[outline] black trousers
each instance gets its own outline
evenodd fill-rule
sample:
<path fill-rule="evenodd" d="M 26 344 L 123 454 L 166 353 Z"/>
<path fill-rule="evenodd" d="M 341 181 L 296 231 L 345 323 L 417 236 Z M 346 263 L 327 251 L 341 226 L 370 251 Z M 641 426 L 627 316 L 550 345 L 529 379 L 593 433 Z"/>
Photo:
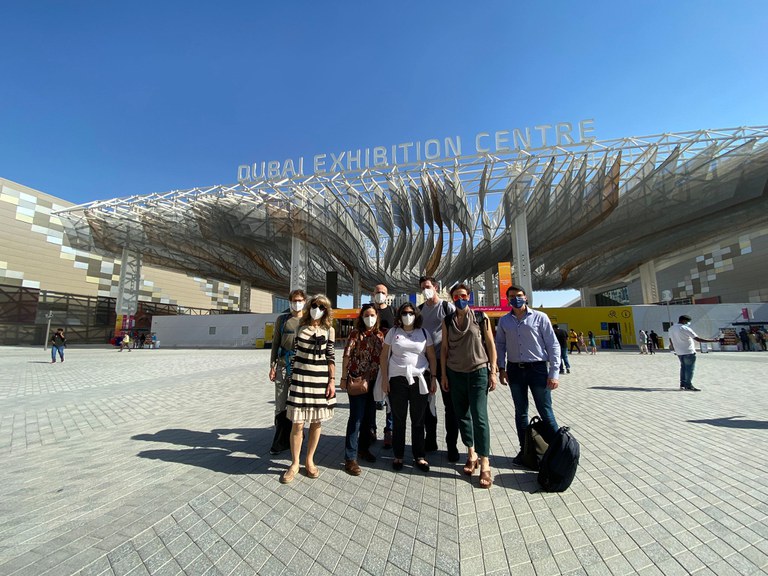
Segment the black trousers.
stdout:
<path fill-rule="evenodd" d="M 421 394 L 418 381 L 409 383 L 405 377 L 397 376 L 389 380 L 390 387 L 389 396 L 393 420 L 393 454 L 396 459 L 402 459 L 404 455 L 406 428 L 406 420 L 410 406 L 410 412 L 412 439 L 412 452 L 415 460 L 425 458 L 424 421 L 424 417 L 428 404 L 428 394 Z"/>

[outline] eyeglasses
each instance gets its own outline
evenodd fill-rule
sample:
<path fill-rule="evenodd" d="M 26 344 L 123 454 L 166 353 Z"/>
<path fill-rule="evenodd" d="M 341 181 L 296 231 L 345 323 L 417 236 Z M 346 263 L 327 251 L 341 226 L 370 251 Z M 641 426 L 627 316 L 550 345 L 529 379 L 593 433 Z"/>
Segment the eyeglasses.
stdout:
<path fill-rule="evenodd" d="M 457 295 L 453 296 L 453 300 L 455 301 L 462 300 L 469 300 L 469 295 L 463 294 L 465 295 Z"/>
<path fill-rule="evenodd" d="M 325 311 L 326 310 L 326 306 L 322 304 L 314 303 L 311 306 L 311 308 L 315 309 L 319 308 L 320 310 Z"/>

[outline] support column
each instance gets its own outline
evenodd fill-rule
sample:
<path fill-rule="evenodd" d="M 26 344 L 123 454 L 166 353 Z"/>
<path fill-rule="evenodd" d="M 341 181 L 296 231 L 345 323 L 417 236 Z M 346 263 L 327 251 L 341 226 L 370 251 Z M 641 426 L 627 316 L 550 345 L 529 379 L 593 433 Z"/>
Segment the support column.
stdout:
<path fill-rule="evenodd" d="M 594 298 L 594 294 L 590 288 L 581 288 L 580 291 L 581 307 L 591 307 L 595 306 Z"/>
<path fill-rule="evenodd" d="M 301 289 L 307 291 L 308 250 L 306 242 L 298 237 L 294 236 L 292 238 L 291 264 L 290 285 L 289 290 Z"/>
<path fill-rule="evenodd" d="M 359 272 L 356 269 L 353 273 L 353 279 L 352 283 L 353 291 L 353 308 L 361 308 L 361 301 L 362 297 L 361 293 L 360 276 Z"/>
<path fill-rule="evenodd" d="M 122 250 L 120 278 L 116 303 L 116 314 L 121 315 L 135 315 L 138 308 L 138 299 L 141 275 L 141 254 L 137 250 L 133 250 L 126 246 Z"/>
<path fill-rule="evenodd" d="M 496 285 L 494 277 L 494 269 L 490 269 L 485 271 L 484 275 L 485 291 L 485 306 L 494 306 L 498 305 L 498 301 L 496 295 Z"/>
<path fill-rule="evenodd" d="M 250 281 L 242 279 L 240 283 L 240 289 L 239 312 L 250 312 L 251 310 L 250 306 L 251 294 L 251 285 Z"/>
<path fill-rule="evenodd" d="M 641 288 L 642 292 L 643 304 L 652 304 L 660 301 L 658 291 L 655 264 L 652 260 L 645 263 L 641 264 L 639 268 Z"/>
<path fill-rule="evenodd" d="M 513 283 L 523 289 L 530 300 L 532 297 L 532 276 L 530 267 L 527 225 L 527 219 L 525 210 L 520 210 L 513 220 L 514 239 L 513 246 L 514 251 L 513 272 Z"/>

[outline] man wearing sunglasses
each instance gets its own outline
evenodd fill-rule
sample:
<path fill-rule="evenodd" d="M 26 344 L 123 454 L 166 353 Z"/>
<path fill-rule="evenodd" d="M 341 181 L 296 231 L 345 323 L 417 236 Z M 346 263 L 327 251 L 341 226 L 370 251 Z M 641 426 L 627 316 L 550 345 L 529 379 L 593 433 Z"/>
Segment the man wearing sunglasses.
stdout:
<path fill-rule="evenodd" d="M 431 276 L 421 276 L 419 280 L 419 286 L 425 301 L 419 307 L 423 320 L 422 327 L 428 331 L 433 340 L 436 358 L 437 381 L 441 382 L 441 360 L 442 326 L 444 318 L 455 312 L 455 306 L 451 303 L 443 300 L 439 297 L 436 279 Z M 448 460 L 456 463 L 460 458 L 457 446 L 459 431 L 458 425 L 449 390 L 447 393 L 440 388 L 445 411 L 445 425 Z M 425 444 L 427 452 L 437 451 L 437 428 L 438 420 L 428 407 L 425 418 Z"/>
<path fill-rule="evenodd" d="M 299 288 L 289 293 L 290 312 L 277 317 L 272 341 L 269 380 L 275 383 L 275 434 L 269 454 L 275 455 L 289 448 L 289 441 L 292 423 L 287 417 L 287 402 L 290 380 L 291 358 L 294 352 L 294 341 L 306 300 L 306 293 Z"/>
<path fill-rule="evenodd" d="M 529 389 L 534 400 L 537 411 L 545 426 L 544 440 L 549 443 L 559 430 L 552 407 L 551 392 L 559 386 L 558 375 L 560 363 L 560 347 L 550 320 L 546 314 L 528 307 L 526 293 L 521 287 L 511 286 L 506 295 L 512 310 L 498 321 L 496 335 L 497 361 L 499 369 L 499 380 L 502 385 L 509 385 L 515 408 L 515 421 L 521 452 L 512 460 L 515 465 L 523 465 L 522 453 L 528 421 Z"/>

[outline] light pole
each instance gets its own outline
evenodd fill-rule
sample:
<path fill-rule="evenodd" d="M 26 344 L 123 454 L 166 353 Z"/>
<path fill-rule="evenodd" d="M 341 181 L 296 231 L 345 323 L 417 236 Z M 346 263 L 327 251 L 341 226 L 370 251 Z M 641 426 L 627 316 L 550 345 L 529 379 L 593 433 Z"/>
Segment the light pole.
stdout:
<path fill-rule="evenodd" d="M 669 304 L 672 298 L 672 294 L 671 291 L 667 290 L 663 290 L 662 293 L 662 300 L 667 303 L 666 304 L 667 309 L 668 313 L 668 323 L 670 327 L 672 325 Z"/>
<path fill-rule="evenodd" d="M 47 344 L 48 340 L 46 335 L 50 333 L 50 328 L 52 319 L 54 314 L 52 310 L 45 315 L 45 317 L 48 320 L 46 332 L 44 340 L 44 350 L 47 350 Z"/>

